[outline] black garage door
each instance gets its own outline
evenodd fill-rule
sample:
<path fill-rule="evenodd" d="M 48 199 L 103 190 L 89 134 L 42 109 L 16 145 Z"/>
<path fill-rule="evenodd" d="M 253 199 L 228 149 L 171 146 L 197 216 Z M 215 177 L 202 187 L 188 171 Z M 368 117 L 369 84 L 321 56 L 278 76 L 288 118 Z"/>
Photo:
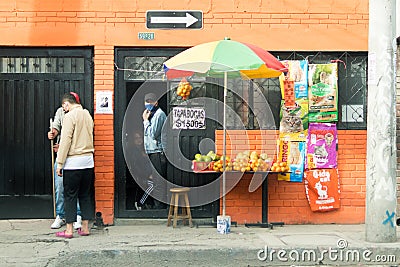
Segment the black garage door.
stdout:
<path fill-rule="evenodd" d="M 60 99 L 65 92 L 74 91 L 79 94 L 84 106 L 93 114 L 93 80 L 92 57 L 93 53 L 91 48 L 62 49 L 42 48 L 0 48 L 0 219 L 11 218 L 48 218 L 53 217 L 53 209 L 52 198 L 53 190 L 50 142 L 47 137 L 50 121 L 60 104 Z"/>

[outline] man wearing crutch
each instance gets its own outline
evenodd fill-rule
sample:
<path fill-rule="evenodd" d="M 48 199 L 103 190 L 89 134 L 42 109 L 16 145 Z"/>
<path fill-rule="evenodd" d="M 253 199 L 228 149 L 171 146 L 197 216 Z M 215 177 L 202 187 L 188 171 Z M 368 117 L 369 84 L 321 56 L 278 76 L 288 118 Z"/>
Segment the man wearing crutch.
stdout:
<path fill-rule="evenodd" d="M 56 161 L 53 166 L 54 180 L 54 190 L 53 194 L 55 195 L 55 213 L 56 217 L 54 221 L 51 226 L 52 229 L 58 229 L 65 225 L 64 196 L 63 177 L 57 175 L 56 171 L 57 167 Z M 59 144 L 61 130 L 62 126 L 62 122 L 65 114 L 63 107 L 57 108 L 51 128 L 51 129 L 48 133 L 48 139 L 56 141 L 53 147 L 54 153 L 57 153 Z M 77 211 L 77 219 L 73 226 L 75 230 L 76 229 L 81 228 L 81 222 L 82 220 L 80 214 L 81 214 L 79 204 L 78 202 Z M 71 92 L 70 94 L 74 96 L 78 104 L 80 104 L 80 99 L 77 93 Z"/>

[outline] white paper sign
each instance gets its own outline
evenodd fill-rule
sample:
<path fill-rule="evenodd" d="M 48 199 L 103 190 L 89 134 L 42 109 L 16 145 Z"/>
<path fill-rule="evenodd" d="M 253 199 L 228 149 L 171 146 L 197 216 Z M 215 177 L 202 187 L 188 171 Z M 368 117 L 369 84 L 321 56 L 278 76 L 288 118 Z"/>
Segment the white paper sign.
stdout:
<path fill-rule="evenodd" d="M 102 92 L 97 92 L 96 95 L 96 113 L 99 114 L 111 114 L 113 113 L 112 104 L 112 91 L 104 91 Z"/>
<path fill-rule="evenodd" d="M 205 120 L 205 112 L 204 108 L 196 108 L 178 107 L 174 107 L 172 113 L 173 111 L 173 129 L 206 129 Z"/>

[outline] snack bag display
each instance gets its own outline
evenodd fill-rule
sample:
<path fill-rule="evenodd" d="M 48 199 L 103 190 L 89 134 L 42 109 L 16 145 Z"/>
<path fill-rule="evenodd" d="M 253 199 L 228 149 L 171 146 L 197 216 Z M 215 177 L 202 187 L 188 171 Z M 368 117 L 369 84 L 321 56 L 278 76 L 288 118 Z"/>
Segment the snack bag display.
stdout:
<path fill-rule="evenodd" d="M 280 125 L 279 129 L 280 135 L 284 136 L 292 141 L 306 141 L 306 131 L 308 127 L 309 122 L 308 121 L 308 98 L 299 98 L 301 99 L 296 99 L 295 103 L 295 107 L 289 107 L 285 106 L 284 101 L 281 102 L 280 121 Z"/>
<path fill-rule="evenodd" d="M 315 169 L 313 170 L 308 170 L 304 172 L 305 184 L 305 188 L 306 194 L 310 207 L 312 211 L 328 211 L 340 208 L 340 186 L 338 173 L 337 169 Z"/>
<path fill-rule="evenodd" d="M 289 167 L 289 173 L 282 173 L 278 174 L 278 180 L 283 180 L 293 182 L 302 182 L 303 178 L 304 168 L 304 162 L 306 147 L 305 142 L 299 142 L 287 141 L 281 140 L 282 145 L 280 146 L 283 151 L 280 154 L 280 158 L 286 162 Z"/>
<path fill-rule="evenodd" d="M 283 81 L 284 95 L 284 105 L 287 107 L 295 107 L 296 105 L 295 101 L 294 86 L 294 82 L 295 81 L 286 79 Z"/>
<path fill-rule="evenodd" d="M 306 169 L 332 168 L 337 168 L 337 131 L 336 124 L 326 123 L 310 123 L 309 126 L 307 140 Z"/>
<path fill-rule="evenodd" d="M 288 134 L 288 136 L 294 135 L 302 135 L 302 132 L 308 128 L 308 109 L 309 111 L 308 102 L 308 62 L 305 60 L 287 60 L 282 62 L 283 65 L 288 68 L 288 72 L 284 73 L 279 77 L 281 89 L 282 98 L 280 114 L 280 133 Z"/>
<path fill-rule="evenodd" d="M 286 166 L 288 166 L 288 157 L 290 149 L 290 141 L 288 140 L 278 139 L 277 142 L 277 149 L 278 153 L 277 162 L 284 164 Z M 279 180 L 279 176 L 278 174 L 278 178 Z"/>
<path fill-rule="evenodd" d="M 286 74 L 282 74 L 280 77 L 282 96 L 283 99 L 286 99 L 285 92 L 284 81 L 286 80 L 294 82 L 294 99 L 303 98 L 308 98 L 308 60 L 286 60 L 281 62 L 284 66 L 288 68 L 288 72 Z"/>
<path fill-rule="evenodd" d="M 309 64 L 309 70 L 308 75 L 309 79 L 308 83 L 309 89 L 308 100 L 309 98 L 309 122 L 330 122 L 338 120 L 338 85 L 337 63 L 331 63 L 329 64 Z"/>
<path fill-rule="evenodd" d="M 307 140 L 308 130 L 304 130 L 304 131 L 296 133 L 279 133 L 279 139 L 289 141 L 305 142 Z"/>

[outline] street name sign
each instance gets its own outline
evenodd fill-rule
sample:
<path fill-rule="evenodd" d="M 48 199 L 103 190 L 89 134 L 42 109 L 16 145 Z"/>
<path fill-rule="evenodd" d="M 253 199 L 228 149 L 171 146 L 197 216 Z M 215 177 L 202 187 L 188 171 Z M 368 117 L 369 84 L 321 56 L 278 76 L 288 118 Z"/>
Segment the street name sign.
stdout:
<path fill-rule="evenodd" d="M 152 10 L 146 12 L 146 27 L 149 29 L 201 29 L 203 26 L 203 11 L 168 11 Z"/>

